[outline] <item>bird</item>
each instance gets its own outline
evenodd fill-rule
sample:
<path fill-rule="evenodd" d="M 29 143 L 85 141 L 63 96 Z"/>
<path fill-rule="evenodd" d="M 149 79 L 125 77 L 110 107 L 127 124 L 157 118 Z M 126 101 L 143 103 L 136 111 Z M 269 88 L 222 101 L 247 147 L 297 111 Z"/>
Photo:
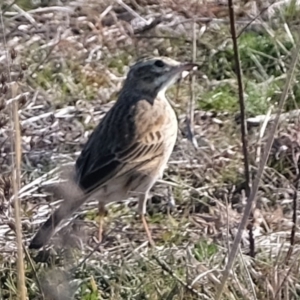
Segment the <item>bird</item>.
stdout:
<path fill-rule="evenodd" d="M 167 89 L 192 71 L 197 69 L 198 65 L 192 62 L 182 63 L 167 57 L 152 57 L 138 60 L 129 70 L 116 102 L 96 127 L 88 139 L 75 163 L 74 187 L 79 187 L 81 197 L 72 199 L 72 196 L 66 197 L 61 204 L 40 228 L 29 245 L 29 249 L 38 249 L 46 245 L 59 224 L 77 210 L 85 202 L 92 197 L 99 200 L 99 240 L 101 240 L 102 232 L 102 222 L 105 205 L 111 203 L 134 197 L 138 198 L 138 211 L 150 245 L 155 245 L 145 217 L 147 200 L 149 192 L 156 181 L 161 178 L 174 147 L 177 137 L 178 123 L 176 114 L 165 94 Z"/>

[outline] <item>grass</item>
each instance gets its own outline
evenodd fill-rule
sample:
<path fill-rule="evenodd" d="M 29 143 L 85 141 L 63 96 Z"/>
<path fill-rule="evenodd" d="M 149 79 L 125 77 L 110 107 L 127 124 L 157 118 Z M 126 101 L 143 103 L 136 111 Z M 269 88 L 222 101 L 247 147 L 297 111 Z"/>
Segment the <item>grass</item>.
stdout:
<path fill-rule="evenodd" d="M 197 60 L 201 65 L 201 74 L 196 75 L 196 95 L 195 132 L 200 148 L 195 150 L 186 139 L 184 118 L 190 94 L 188 80 L 182 83 L 177 97 L 177 88 L 170 89 L 168 95 L 176 105 L 176 111 L 179 117 L 180 135 L 163 181 L 156 184 L 148 206 L 148 219 L 157 247 L 153 249 L 148 248 L 141 223 L 135 215 L 136 200 L 109 206 L 105 224 L 105 242 L 84 263 L 80 264 L 96 245 L 94 240 L 97 218 L 95 201 L 82 208 L 76 219 L 51 241 L 51 251 L 43 250 L 41 254 L 50 256 L 44 263 L 36 252 L 31 252 L 34 270 L 28 260 L 24 257 L 27 292 L 29 299 L 44 299 L 35 276 L 38 276 L 45 299 L 140 299 L 188 299 L 214 299 L 221 275 L 241 217 L 241 211 L 244 206 L 243 173 L 239 123 L 235 121 L 239 112 L 233 54 L 228 25 L 224 22 L 212 22 L 197 43 Z M 27 192 L 21 192 L 23 241 L 25 246 L 53 208 L 56 199 L 45 193 L 40 182 L 30 184 L 44 175 L 41 183 L 49 183 L 57 178 L 54 168 L 75 159 L 86 139 L 115 99 L 129 65 L 140 55 L 165 55 L 183 61 L 189 60 L 192 54 L 190 23 L 183 23 L 172 32 L 175 38 L 137 38 L 128 34 L 125 20 L 109 27 L 102 27 L 97 17 L 101 12 L 97 3 L 89 0 L 87 9 L 68 14 L 59 10 L 32 15 L 41 32 L 30 29 L 28 34 L 18 32 L 15 43 L 10 35 L 6 44 L 14 44 L 18 51 L 17 61 L 28 63 L 28 70 L 24 71 L 24 79 L 19 80 L 20 93 L 30 91 L 30 97 L 19 111 L 22 128 L 22 186 Z M 247 231 L 243 237 L 241 249 L 222 299 L 281 299 L 274 297 L 283 279 L 287 276 L 280 295 L 286 299 L 299 299 L 298 245 L 294 246 L 292 260 L 284 265 L 290 242 L 293 191 L 296 174 L 293 153 L 300 144 L 297 138 L 297 121 L 284 120 L 276 135 L 288 134 L 288 139 L 295 147 L 289 146 L 280 159 L 274 155 L 269 160 L 258 196 L 254 235 L 256 250 L 255 259 L 249 258 L 249 243 Z M 283 26 L 285 21 L 294 37 L 299 9 L 292 1 L 290 6 L 280 8 L 272 18 L 278 23 L 265 22 L 265 26 L 244 31 L 238 40 L 245 92 L 247 117 L 266 114 L 272 104 L 276 109 L 286 78 L 293 42 Z M 9 203 L 11 196 L 10 188 L 0 175 L 0 299 L 18 299 L 17 272 L 14 234 L 9 225 L 14 218 Z M 9 134 L 8 128 L 5 124 L 0 129 L 0 174 L 10 168 L 10 142 L 3 138 Z M 259 144 L 263 143 L 270 127 L 268 125 L 263 138 L 259 137 L 259 128 L 250 128 L 249 151 L 253 179 L 257 169 L 255 161 Z M 299 98 L 298 78 L 300 69 L 297 65 L 295 80 L 285 106 L 286 113 L 298 108 Z M 28 19 L 12 19 L 7 15 L 4 20 L 7 32 L 21 23 L 31 27 Z M 173 25 L 167 21 L 165 25 L 143 34 L 169 36 Z M 59 25 L 63 29 L 60 43 L 53 48 L 49 47 L 43 52 L 40 48 L 55 40 Z M 157 7 L 148 5 L 146 11 L 133 8 L 145 18 L 150 17 Z M 30 2 L 21 0 L 15 3 L 27 11 L 36 7 Z M 0 109 L 0 118 L 9 117 L 8 108 Z M 172 210 L 167 204 L 171 197 L 175 198 L 176 208 Z M 74 110 L 51 116 L 70 105 Z M 49 36 L 46 29 L 50 23 L 54 30 Z M 177 16 L 173 1 L 171 13 Z M 79 34 L 68 29 L 79 27 Z M 0 95 L 7 101 L 11 99 L 8 95 Z M 170 13 L 161 9 L 160 13 L 166 15 Z M 110 5 L 103 0 L 101 7 Z M 40 117 L 45 113 L 52 113 L 47 117 Z M 12 69 L 12 77 L 17 76 Z"/>
<path fill-rule="evenodd" d="M 205 110 L 212 110 L 218 112 L 228 111 L 232 113 L 233 112 L 237 112 L 238 110 L 238 106 L 236 94 L 236 89 L 229 85 L 231 84 L 226 84 L 226 83 L 222 86 L 218 86 L 217 88 L 212 88 L 212 90 L 207 92 L 206 94 L 201 96 L 201 97 L 198 101 L 199 108 Z"/>

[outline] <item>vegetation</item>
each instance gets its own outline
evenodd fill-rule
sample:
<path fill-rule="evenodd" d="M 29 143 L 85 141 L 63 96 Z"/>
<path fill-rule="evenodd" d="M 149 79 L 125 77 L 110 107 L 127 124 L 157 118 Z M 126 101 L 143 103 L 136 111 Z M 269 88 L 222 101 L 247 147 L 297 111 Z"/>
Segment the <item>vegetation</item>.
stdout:
<path fill-rule="evenodd" d="M 185 121 L 188 102 L 191 96 L 191 87 L 188 79 L 169 91 L 168 95 L 178 115 L 180 131 L 178 140 L 163 179 L 156 184 L 147 207 L 147 217 L 156 245 L 154 249 L 148 246 L 141 222 L 136 215 L 137 200 L 128 200 L 108 206 L 103 243 L 99 247 L 96 242 L 98 217 L 96 200 L 86 204 L 62 230 L 51 240 L 49 249 L 24 254 L 26 286 L 29 299 L 108 299 L 165 300 L 214 299 L 246 202 L 237 82 L 232 43 L 228 21 L 228 8 L 212 1 L 148 0 L 124 1 L 136 14 L 117 2 L 89 0 L 83 5 L 76 1 L 58 3 L 50 1 L 5 0 L 1 5 L 0 60 L 0 299 L 18 299 L 16 242 L 12 201 L 11 122 L 11 82 L 18 81 L 20 126 L 22 137 L 21 189 L 20 193 L 23 240 L 25 249 L 38 227 L 58 204 L 60 199 L 48 193 L 44 186 L 57 182 L 66 168 L 75 160 L 87 138 L 115 100 L 129 66 L 141 56 L 169 56 L 180 61 L 190 61 L 193 54 L 193 22 L 192 17 L 196 17 L 196 61 L 201 65 L 193 87 L 195 94 L 195 137 L 199 146 L 196 150 L 188 140 Z M 243 236 L 241 247 L 222 299 L 299 299 L 299 248 L 296 243 L 289 254 L 293 210 L 293 198 L 298 187 L 298 154 L 300 147 L 297 109 L 300 101 L 299 79 L 300 71 L 298 62 L 291 88 L 284 110 L 284 116 L 277 131 L 268 164 L 265 168 L 252 220 L 252 234 L 255 245 L 255 256 L 251 258 L 249 226 Z M 298 20 L 300 8 L 295 0 L 286 5 L 276 1 L 264 11 L 257 0 L 255 17 L 250 17 L 249 6 L 236 2 L 236 22 L 247 118 L 275 113 L 285 83 L 293 49 L 298 39 Z M 248 150 L 252 179 L 257 175 L 257 168 L 270 126 L 248 120 Z M 142 20 L 150 21 L 159 17 L 157 25 L 149 26 Z M 12 48 L 17 52 L 16 57 L 12 57 Z M 7 50 L 11 56 L 4 59 Z"/>

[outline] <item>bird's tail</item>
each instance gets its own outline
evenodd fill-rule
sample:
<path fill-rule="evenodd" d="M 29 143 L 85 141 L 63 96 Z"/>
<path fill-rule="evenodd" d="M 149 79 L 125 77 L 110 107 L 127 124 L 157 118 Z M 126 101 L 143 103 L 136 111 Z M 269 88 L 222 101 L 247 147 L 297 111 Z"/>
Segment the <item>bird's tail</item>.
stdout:
<path fill-rule="evenodd" d="M 38 249 L 44 246 L 48 242 L 55 231 L 56 227 L 60 224 L 60 222 L 70 216 L 74 212 L 86 201 L 88 197 L 78 186 L 75 182 L 69 182 L 57 186 L 53 189 L 53 193 L 60 196 L 64 199 L 62 203 L 40 228 L 32 240 L 29 246 L 29 249 Z"/>

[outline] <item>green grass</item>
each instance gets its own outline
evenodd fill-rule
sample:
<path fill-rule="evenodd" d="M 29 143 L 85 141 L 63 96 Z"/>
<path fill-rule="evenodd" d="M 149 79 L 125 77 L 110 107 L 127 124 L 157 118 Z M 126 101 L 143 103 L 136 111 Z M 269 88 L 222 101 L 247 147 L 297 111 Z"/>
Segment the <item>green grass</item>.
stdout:
<path fill-rule="evenodd" d="M 56 249 L 47 263 L 34 263 L 43 287 L 50 287 L 50 291 L 65 290 L 75 299 L 82 300 L 106 299 L 113 300 L 174 300 L 213 299 L 227 258 L 227 246 L 232 244 L 240 215 L 233 205 L 242 206 L 243 195 L 233 193 L 244 181 L 239 124 L 233 119 L 239 112 L 238 91 L 232 46 L 228 25 L 220 23 L 217 30 L 209 27 L 197 43 L 197 60 L 201 65 L 201 71 L 208 79 L 196 78 L 196 110 L 230 113 L 220 117 L 223 123 L 216 131 L 212 119 L 201 120 L 195 118 L 197 138 L 203 138 L 209 143 L 194 150 L 185 137 L 178 139 L 176 151 L 172 159 L 178 161 L 169 168 L 164 179 L 178 185 L 171 188 L 178 208 L 168 214 L 164 203 L 149 205 L 147 219 L 157 246 L 154 250 L 145 246 L 146 237 L 140 219 L 135 216 L 133 207 L 125 205 L 110 205 L 104 225 L 108 243 L 100 247 L 82 266 L 73 270 L 95 245 L 90 241 L 97 227 L 87 227 L 97 220 L 97 209 L 85 212 L 83 233 L 90 238 L 81 250 L 68 249 L 62 252 L 54 237 L 53 244 Z M 171 57 L 183 61 L 191 60 L 192 53 L 191 38 L 188 34 L 169 39 L 148 38 L 135 40 L 128 36 L 120 42 L 112 35 L 110 42 L 116 47 L 109 47 L 101 34 L 113 31 L 114 27 L 86 29 L 80 37 L 75 37 L 76 43 L 83 43 L 87 52 L 77 54 L 71 43 L 67 52 L 56 46 L 44 62 L 44 51 L 39 52 L 40 43 L 34 43 L 19 52 L 29 66 L 28 74 L 34 70 L 32 78 L 26 78 L 30 92 L 40 91 L 46 102 L 37 97 L 38 114 L 76 104 L 78 99 L 89 105 L 88 109 L 83 108 L 74 118 L 78 123 L 82 115 L 92 115 L 89 123 L 80 125 L 89 132 L 95 127 L 99 105 L 115 99 L 121 82 L 107 75 L 124 76 L 126 68 L 139 56 L 157 54 Z M 257 293 L 257 299 L 267 300 L 277 286 L 273 281 L 287 272 L 282 263 L 271 252 L 280 249 L 284 256 L 290 232 L 291 210 L 290 204 L 285 204 L 291 199 L 292 181 L 286 189 L 280 176 L 290 179 L 291 163 L 286 160 L 278 161 L 269 160 L 269 169 L 276 170 L 272 176 L 272 182 L 264 181 L 257 202 L 266 205 L 260 210 L 270 229 L 268 233 L 262 225 L 260 235 L 256 240 L 257 257 L 252 261 L 247 254 L 249 247 L 246 240 L 241 246 L 247 270 L 239 256 L 222 300 L 254 299 L 250 291 L 253 285 Z M 292 44 L 281 23 L 273 28 L 274 37 L 262 28 L 258 30 L 246 30 L 238 39 L 243 77 L 245 101 L 247 116 L 265 114 L 272 104 L 276 108 L 285 82 Z M 17 268 L 9 252 L 0 255 L 0 299 L 17 300 Z M 42 191 L 38 188 L 22 199 L 24 228 L 24 240 L 30 240 L 36 228 L 31 222 L 41 201 L 44 205 L 50 200 L 38 196 Z M 188 80 L 181 84 L 178 99 L 176 85 L 168 91 L 169 98 L 177 104 L 176 108 L 180 121 L 180 131 L 185 132 L 184 114 L 190 95 Z M 42 159 L 37 163 L 43 166 L 27 165 L 27 160 L 23 161 L 22 176 L 25 184 L 42 175 L 54 167 L 56 163 Z M 300 102 L 299 75 L 299 66 L 297 66 L 295 79 L 285 107 L 286 112 L 298 108 Z M 26 281 L 29 299 L 40 299 L 40 292 L 31 266 L 26 260 Z M 291 272 L 283 291 L 291 300 L 299 283 L 296 266 Z M 254 128 L 250 133 L 249 142 L 250 161 L 254 175 L 256 169 L 255 156 L 258 129 Z M 290 24 L 296 23 L 299 11 L 292 2 L 280 16 Z M 101 59 L 87 63 L 87 56 L 101 41 Z M 276 206 L 282 208 L 282 215 L 275 226 L 270 219 Z M 34 8 L 32 1 L 18 0 L 17 4 L 25 10 Z M 203 297 L 191 293 L 185 285 L 191 284 L 195 278 L 199 278 L 194 287 Z M 153 188 L 153 194 L 166 195 L 166 186 Z M 87 18 L 91 23 L 100 13 L 92 8 Z M 34 113 L 28 107 L 19 113 L 24 119 Z M 78 16 L 87 12 L 77 11 L 69 24 L 76 24 Z M 100 39 L 92 45 L 84 42 L 93 35 Z M 71 156 L 82 148 L 79 144 L 66 154 Z M 109 89 L 109 98 L 104 98 L 100 92 Z M 64 14 L 55 22 L 65 24 Z M 31 142 L 25 131 L 24 145 Z M 161 29 L 160 35 L 170 35 L 169 31 Z M 294 258 L 297 262 L 298 249 L 296 244 Z M 9 200 L 0 205 L 5 209 Z M 64 149 L 65 141 L 58 145 Z M 58 119 L 60 133 L 63 129 Z M 226 154 L 228 149 L 234 154 Z M 138 11 L 143 16 L 145 11 Z M 36 252 L 29 252 L 34 257 Z M 38 150 L 33 146 L 32 152 Z"/>
<path fill-rule="evenodd" d="M 214 88 L 203 95 L 201 95 L 201 97 L 198 101 L 198 107 L 201 109 L 210 111 L 222 112 L 226 111 L 227 112 L 234 112 L 238 111 L 238 107 L 237 96 L 236 92 L 229 84 L 225 84 L 222 86 L 220 86 L 214 89 Z"/>
<path fill-rule="evenodd" d="M 208 240 L 203 239 L 194 244 L 194 246 L 193 253 L 195 258 L 200 262 L 206 261 L 208 258 L 208 260 L 218 253 L 218 245 L 215 244 L 207 241 Z"/>
<path fill-rule="evenodd" d="M 275 81 L 275 78 L 280 77 L 284 72 L 285 64 L 289 62 L 289 56 L 287 56 L 293 45 L 282 30 L 278 30 L 278 34 L 272 37 L 266 32 L 258 34 L 254 32 L 245 32 L 238 38 L 239 51 L 244 84 L 244 88 L 246 103 L 246 110 L 249 116 L 261 114 L 265 114 L 272 103 L 276 104 L 280 96 L 279 91 L 282 90 L 284 79 Z M 238 91 L 237 84 L 232 81 L 235 76 L 234 56 L 231 42 L 228 41 L 225 46 L 218 51 L 214 50 L 207 61 L 203 62 L 201 70 L 211 79 L 216 80 L 216 84 L 204 91 L 199 95 L 198 104 L 201 109 L 219 112 L 228 112 L 235 113 L 239 111 L 238 98 Z M 286 110 L 295 109 L 295 102 L 290 96 L 287 101 Z M 298 86 L 294 85 L 296 104 L 299 98 Z M 210 42 L 215 43 L 215 41 Z"/>

